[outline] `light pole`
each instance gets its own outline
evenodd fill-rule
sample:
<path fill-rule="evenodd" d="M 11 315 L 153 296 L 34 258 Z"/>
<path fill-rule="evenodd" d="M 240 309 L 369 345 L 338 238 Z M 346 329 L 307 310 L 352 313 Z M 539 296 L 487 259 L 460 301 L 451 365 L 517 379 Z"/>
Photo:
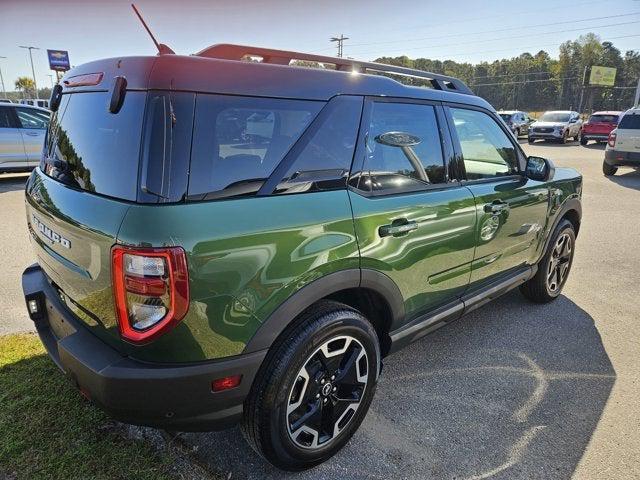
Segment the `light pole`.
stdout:
<path fill-rule="evenodd" d="M 30 50 L 29 51 L 30 60 L 35 91 L 36 99 L 39 99 L 36 79 L 32 55 L 32 50 L 39 50 L 39 48 L 31 46 L 19 46 L 19 48 L 22 48 Z"/>
<path fill-rule="evenodd" d="M 53 79 L 53 75 L 51 74 L 46 75 L 50 78 L 51 87 L 53 90 L 54 84 Z"/>
<path fill-rule="evenodd" d="M 7 98 L 6 95 L 6 91 L 4 82 L 1 70 L 1 67 L 0 69 L 0 82 L 2 85 L 3 98 Z M 5 59 L 8 57 L 0 56 L 0 59 Z"/>

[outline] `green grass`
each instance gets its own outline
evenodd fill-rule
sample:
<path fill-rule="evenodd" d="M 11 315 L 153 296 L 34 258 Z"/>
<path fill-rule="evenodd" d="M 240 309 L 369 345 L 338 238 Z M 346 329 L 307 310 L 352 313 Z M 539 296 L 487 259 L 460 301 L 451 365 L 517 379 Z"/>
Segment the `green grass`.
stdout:
<path fill-rule="evenodd" d="M 172 450 L 159 451 L 147 441 L 128 438 L 123 434 L 124 429 L 83 398 L 47 356 L 37 336 L 29 334 L 0 336 L 0 478 L 21 479 L 133 479 L 137 480 L 175 478 L 175 470 L 171 471 L 176 457 Z"/>

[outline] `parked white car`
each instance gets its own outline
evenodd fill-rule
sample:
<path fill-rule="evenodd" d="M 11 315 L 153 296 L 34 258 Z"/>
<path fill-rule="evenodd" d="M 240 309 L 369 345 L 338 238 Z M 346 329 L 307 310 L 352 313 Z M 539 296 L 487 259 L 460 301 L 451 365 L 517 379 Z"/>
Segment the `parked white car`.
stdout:
<path fill-rule="evenodd" d="M 582 124 L 579 113 L 574 111 L 547 111 L 536 121 L 530 125 L 528 132 L 528 141 L 530 144 L 538 139 L 559 141 L 565 143 L 571 138 L 577 142 L 580 138 Z"/>
<path fill-rule="evenodd" d="M 9 103 L 0 103 L 0 172 L 29 171 L 38 165 L 42 152 L 46 130 L 50 120 L 50 111 L 41 108 L 24 105 L 20 105 Z"/>
<path fill-rule="evenodd" d="M 615 174 L 620 166 L 625 166 L 640 169 L 640 107 L 634 107 L 624 113 L 619 122 L 617 128 L 612 131 L 609 135 L 605 153 L 605 158 L 603 164 L 603 173 L 608 176 Z"/>

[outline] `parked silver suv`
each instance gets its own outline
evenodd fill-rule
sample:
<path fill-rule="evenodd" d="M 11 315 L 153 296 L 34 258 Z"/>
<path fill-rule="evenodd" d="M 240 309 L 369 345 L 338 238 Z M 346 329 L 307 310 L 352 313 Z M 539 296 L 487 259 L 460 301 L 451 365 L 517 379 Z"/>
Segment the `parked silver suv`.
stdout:
<path fill-rule="evenodd" d="M 582 123 L 578 112 L 572 111 L 547 111 L 535 122 L 531 124 L 528 133 L 528 141 L 530 144 L 538 139 L 559 141 L 566 144 L 569 138 L 579 142 Z"/>
<path fill-rule="evenodd" d="M 28 171 L 37 166 L 40 160 L 45 134 L 50 118 L 50 112 L 45 109 L 24 105 L 18 105 L 10 103 L 0 103 L 0 172 Z"/>

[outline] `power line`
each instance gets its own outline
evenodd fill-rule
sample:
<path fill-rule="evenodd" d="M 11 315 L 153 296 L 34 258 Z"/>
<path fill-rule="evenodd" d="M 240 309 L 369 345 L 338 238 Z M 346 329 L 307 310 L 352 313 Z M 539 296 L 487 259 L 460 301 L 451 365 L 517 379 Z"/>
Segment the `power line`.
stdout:
<path fill-rule="evenodd" d="M 488 78 L 507 77 L 508 76 L 527 75 L 542 74 L 549 74 L 552 72 L 546 71 L 539 71 L 535 72 L 530 72 L 510 73 L 504 74 L 486 75 L 470 77 L 473 79 L 486 78 Z"/>
<path fill-rule="evenodd" d="M 531 48 L 537 48 L 551 46 L 558 46 L 557 42 L 552 43 L 532 45 L 526 46 L 517 47 L 513 47 L 506 49 L 499 49 L 469 52 L 465 52 L 444 54 L 440 54 L 439 57 L 451 57 L 473 55 L 477 55 L 491 53 L 497 53 L 507 51 L 513 51 L 514 48 L 520 48 L 524 49 Z M 611 37 L 608 37 L 608 40 L 614 40 L 619 39 L 636 37 L 640 37 L 640 34 L 630 34 L 632 35 L 627 35 Z"/>
<path fill-rule="evenodd" d="M 430 40 L 437 40 L 442 38 L 461 37 L 459 36 L 467 37 L 471 35 L 476 35 L 488 33 L 494 33 L 540 27 L 578 23 L 596 20 L 601 20 L 639 15 L 640 12 L 633 12 L 629 13 L 598 17 L 594 17 L 583 19 L 558 22 L 519 26 L 493 30 L 487 30 L 476 32 L 470 32 L 458 33 L 428 37 L 414 38 L 410 38 L 395 40 L 374 42 L 356 43 L 348 43 L 347 45 L 351 47 L 374 45 L 379 45 L 400 43 Z"/>
<path fill-rule="evenodd" d="M 471 87 L 489 86 L 508 85 L 545 82 L 554 82 L 559 81 L 557 82 L 568 80 L 575 80 L 581 77 L 569 77 L 546 79 L 537 79 L 520 81 L 506 82 L 491 83 L 477 84 L 471 85 Z"/>
<path fill-rule="evenodd" d="M 455 44 L 440 44 L 425 46 L 413 47 L 393 50 L 391 51 L 398 52 L 400 51 L 405 52 L 411 50 L 422 50 L 426 48 L 436 48 L 471 44 L 484 43 L 506 40 L 511 40 L 517 38 L 530 38 L 532 34 L 526 34 L 524 35 L 501 37 L 497 37 L 490 39 L 453 43 Z M 544 32 L 542 32 L 538 35 L 548 35 L 562 33 L 567 33 L 588 30 L 599 28 L 603 28 L 635 24 L 640 23 L 640 21 L 635 21 L 625 22 L 603 25 L 592 26 L 573 29 L 568 29 Z M 371 50 L 366 52 L 358 52 L 359 55 L 365 55 L 379 52 L 379 50 L 375 51 Z"/>

